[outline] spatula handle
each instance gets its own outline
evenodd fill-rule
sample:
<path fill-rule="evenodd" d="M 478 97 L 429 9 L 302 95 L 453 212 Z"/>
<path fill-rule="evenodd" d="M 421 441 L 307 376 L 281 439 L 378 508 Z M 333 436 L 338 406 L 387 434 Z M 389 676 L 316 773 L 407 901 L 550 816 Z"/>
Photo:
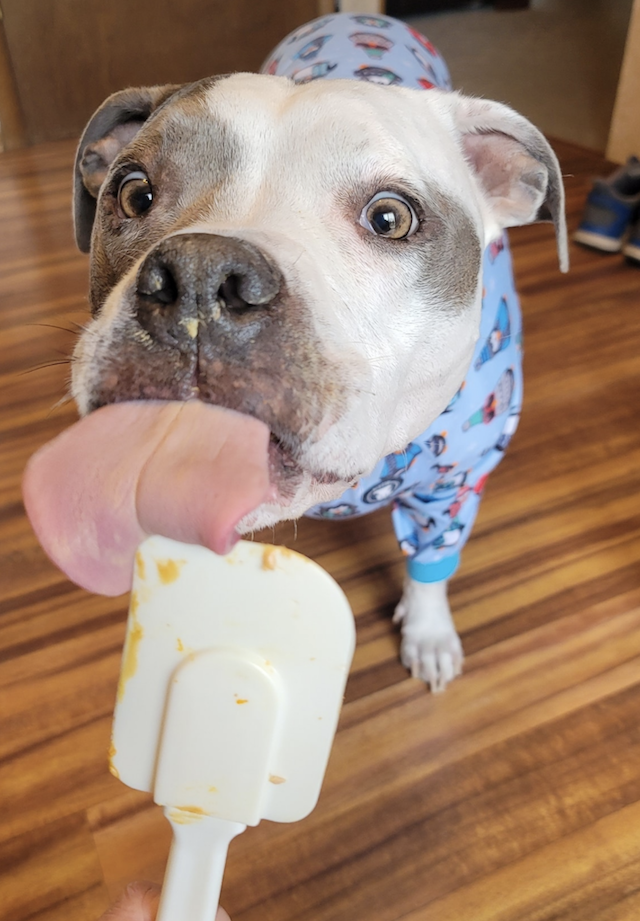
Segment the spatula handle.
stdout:
<path fill-rule="evenodd" d="M 230 841 L 246 829 L 245 825 L 208 816 L 197 815 L 172 808 L 165 808 L 165 814 L 173 826 L 173 841 L 164 880 L 157 921 L 214 921 L 218 903 L 228 848 Z"/>

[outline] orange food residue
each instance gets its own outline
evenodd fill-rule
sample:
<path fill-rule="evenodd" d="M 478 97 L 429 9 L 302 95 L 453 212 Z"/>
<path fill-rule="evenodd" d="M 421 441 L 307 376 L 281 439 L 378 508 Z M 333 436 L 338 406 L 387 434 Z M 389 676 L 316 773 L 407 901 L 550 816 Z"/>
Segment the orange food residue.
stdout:
<path fill-rule="evenodd" d="M 273 784 L 278 785 L 286 782 L 286 779 L 280 776 L 271 774 L 269 776 L 269 782 Z"/>
<path fill-rule="evenodd" d="M 168 816 L 174 823 L 186 825 L 201 820 L 206 814 L 200 807 L 194 806 L 184 806 L 180 807 L 176 807 L 168 811 Z"/>
<path fill-rule="evenodd" d="M 236 702 L 238 704 L 244 704 L 248 703 L 248 699 L 237 699 Z"/>
<path fill-rule="evenodd" d="M 166 585 L 176 581 L 180 575 L 182 567 L 186 564 L 186 560 L 178 560 L 169 559 L 165 560 L 155 560 L 160 581 Z"/>
<path fill-rule="evenodd" d="M 114 759 L 117 753 L 115 746 L 112 740 L 108 752 L 109 763 L 108 761 L 109 771 L 118 779 L 120 779 L 119 771 L 118 770 L 113 763 L 113 759 Z"/>
<path fill-rule="evenodd" d="M 262 556 L 262 570 L 273 570 L 277 568 L 278 562 L 288 557 L 293 557 L 297 555 L 296 552 L 288 548 L 281 546 L 265 545 Z"/>
<path fill-rule="evenodd" d="M 136 568 L 136 572 L 139 579 L 144 580 L 146 571 L 145 566 L 145 562 L 142 554 L 138 551 L 135 558 Z"/>
<path fill-rule="evenodd" d="M 177 651 L 182 652 L 184 652 L 184 646 L 181 639 L 177 637 L 177 641 L 176 645 Z"/>
<path fill-rule="evenodd" d="M 123 656 L 117 693 L 117 700 L 122 701 L 127 683 L 135 674 L 138 666 L 138 647 L 144 635 L 143 629 L 137 618 L 137 611 L 139 604 L 136 594 L 132 593 L 129 616 L 129 624 L 123 652 Z"/>
<path fill-rule="evenodd" d="M 262 560 L 262 570 L 274 570 L 277 565 L 277 548 L 268 545 L 263 549 Z"/>

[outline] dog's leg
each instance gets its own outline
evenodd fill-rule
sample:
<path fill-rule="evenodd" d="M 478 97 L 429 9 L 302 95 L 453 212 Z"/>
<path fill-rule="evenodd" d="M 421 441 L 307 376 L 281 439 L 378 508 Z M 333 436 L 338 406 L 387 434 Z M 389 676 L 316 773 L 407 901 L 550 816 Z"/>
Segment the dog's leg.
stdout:
<path fill-rule="evenodd" d="M 448 683 L 462 672 L 463 654 L 461 643 L 455 628 L 447 597 L 447 580 L 436 582 L 419 582 L 406 575 L 402 597 L 395 610 L 393 622 L 401 624 L 401 661 L 414 677 L 424 680 L 434 693 L 443 691 Z"/>

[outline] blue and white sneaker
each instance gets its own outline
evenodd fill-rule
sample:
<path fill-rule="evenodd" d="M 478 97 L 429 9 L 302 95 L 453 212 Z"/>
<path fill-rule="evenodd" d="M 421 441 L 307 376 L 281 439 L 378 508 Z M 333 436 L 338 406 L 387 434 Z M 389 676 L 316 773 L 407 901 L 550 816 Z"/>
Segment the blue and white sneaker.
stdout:
<path fill-rule="evenodd" d="M 572 238 L 577 242 L 601 251 L 613 253 L 621 250 L 629 228 L 640 216 L 640 160 L 632 155 L 625 165 L 617 169 L 612 175 L 605 179 L 597 178 L 588 197 L 581 223 Z"/>
<path fill-rule="evenodd" d="M 623 254 L 630 260 L 640 265 L 640 218 L 631 229 L 628 237 L 622 249 Z"/>

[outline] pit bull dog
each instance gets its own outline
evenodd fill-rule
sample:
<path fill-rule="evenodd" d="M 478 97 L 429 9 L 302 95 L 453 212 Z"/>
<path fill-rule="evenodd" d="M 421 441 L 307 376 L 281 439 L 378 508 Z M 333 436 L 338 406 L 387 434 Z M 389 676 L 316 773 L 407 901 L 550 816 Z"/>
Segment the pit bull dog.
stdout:
<path fill-rule="evenodd" d="M 184 85 L 125 90 L 110 97 L 90 120 L 78 149 L 75 179 L 75 224 L 78 247 L 91 253 L 90 301 L 93 315 L 74 352 L 72 391 L 82 415 L 113 402 L 133 400 L 203 400 L 255 416 L 271 429 L 270 467 L 277 498 L 243 520 L 244 532 L 308 513 L 325 519 L 357 515 L 389 502 L 401 547 L 408 558 L 406 585 L 394 619 L 402 624 L 401 657 L 412 673 L 440 691 L 460 671 L 463 655 L 447 601 L 447 586 L 476 513 L 486 475 L 498 462 L 517 423 L 521 400 L 521 325 L 504 228 L 550 218 L 555 224 L 561 269 L 568 264 L 562 182 L 558 162 L 546 140 L 527 120 L 504 105 L 451 93 L 445 64 L 424 36 L 388 17 L 334 15 L 317 20 L 285 39 L 267 61 L 264 74 L 237 73 Z"/>

